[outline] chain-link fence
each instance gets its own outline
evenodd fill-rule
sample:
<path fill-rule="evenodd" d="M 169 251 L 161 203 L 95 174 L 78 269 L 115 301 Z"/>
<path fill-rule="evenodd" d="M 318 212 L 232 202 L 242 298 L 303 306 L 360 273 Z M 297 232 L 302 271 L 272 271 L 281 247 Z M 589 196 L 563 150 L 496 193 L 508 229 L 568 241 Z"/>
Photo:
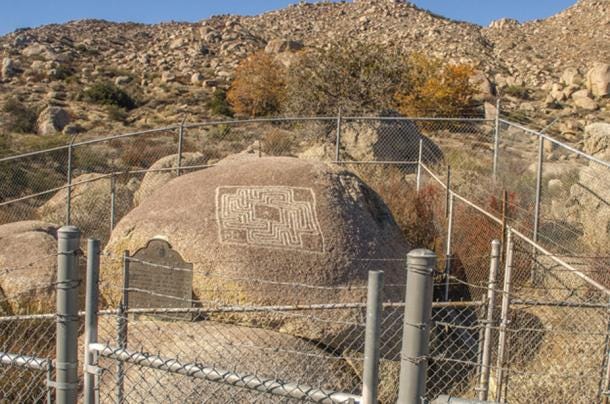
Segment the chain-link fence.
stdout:
<path fill-rule="evenodd" d="M 9 240 L 5 234 L 22 233 L 10 246 L 32 243 L 22 221 L 45 221 L 44 233 L 52 236 L 59 224 L 74 223 L 87 236 L 107 243 L 116 223 L 176 176 L 241 159 L 289 156 L 338 164 L 357 174 L 384 199 L 411 246 L 429 247 L 440 256 L 437 276 L 427 385 L 430 398 L 442 393 L 466 397 L 481 397 L 484 341 L 491 341 L 488 396 L 511 402 L 551 401 L 567 395 L 583 402 L 600 401 L 608 389 L 608 223 L 609 202 L 608 163 L 506 120 L 374 117 L 331 117 L 323 118 L 267 119 L 189 124 L 99 139 L 79 138 L 63 147 L 0 160 L 5 180 L 0 191 L 0 240 Z M 197 294 L 184 299 L 189 308 L 172 304 L 157 290 L 121 284 L 124 257 L 102 256 L 100 342 L 116 349 L 124 337 L 128 353 L 149 353 L 151 362 L 172 358 L 186 365 L 202 363 L 238 376 L 254 376 L 266 381 L 282 380 L 321 391 L 360 395 L 362 369 L 366 284 L 350 285 L 350 290 L 312 288 L 283 279 L 268 281 L 237 276 L 244 262 L 193 262 L 192 275 Z M 55 315 L 30 316 L 54 312 L 54 253 L 45 243 L 46 253 L 28 260 L 0 246 L 0 323 L 2 327 L 0 378 L 0 398 L 19 401 L 40 401 L 50 393 L 49 380 L 53 379 Z M 242 380 L 230 386 L 151 368 L 148 363 L 125 361 L 119 373 L 116 357 L 101 355 L 99 366 L 105 370 L 100 394 L 107 401 L 193 401 L 205 395 L 212 401 L 229 401 L 233 393 L 247 401 L 270 401 L 269 392 L 238 387 Z M 397 396 L 403 307 L 384 305 L 380 397 L 386 403 Z M 490 241 L 501 240 L 501 254 L 492 321 L 487 320 Z M 139 313 L 156 307 L 130 308 L 119 314 L 124 289 L 137 297 L 147 294 L 175 312 Z M 504 290 L 509 233 L 514 246 L 509 293 Z M 358 256 L 355 271 L 387 269 L 387 265 Z M 266 309 L 244 312 L 244 300 Z M 376 256 L 376 260 L 394 260 L 401 267 L 403 257 Z M 123 400 L 115 387 L 122 376 Z M 213 276 L 220 265 L 228 276 Z M 444 308 L 446 301 L 464 301 Z M 511 298 L 503 311 L 503 297 Z M 286 294 L 299 297 L 286 302 Z M 491 326 L 489 339 L 482 334 Z"/>

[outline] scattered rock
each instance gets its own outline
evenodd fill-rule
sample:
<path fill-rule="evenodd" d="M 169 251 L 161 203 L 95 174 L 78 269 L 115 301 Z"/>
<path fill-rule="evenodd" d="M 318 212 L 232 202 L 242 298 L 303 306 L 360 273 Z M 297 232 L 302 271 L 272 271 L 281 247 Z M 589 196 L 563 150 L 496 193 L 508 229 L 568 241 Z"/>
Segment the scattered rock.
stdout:
<path fill-rule="evenodd" d="M 491 82 L 484 73 L 480 71 L 476 71 L 474 75 L 470 79 L 471 84 L 477 89 L 477 93 L 475 99 L 481 101 L 492 98 L 495 93 L 493 84 Z"/>
<path fill-rule="evenodd" d="M 1 71 L 3 79 L 7 80 L 13 77 L 18 74 L 19 70 L 16 64 L 13 59 L 9 58 L 4 58 L 2 62 L 2 67 Z"/>
<path fill-rule="evenodd" d="M 577 86 L 581 84 L 583 79 L 579 72 L 577 68 L 573 67 L 571 67 L 566 69 L 563 73 L 561 77 L 561 82 L 566 85 L 568 86 L 575 85 Z"/>
<path fill-rule="evenodd" d="M 204 78 L 202 74 L 198 72 L 191 75 L 191 83 L 194 85 L 200 85 L 204 80 Z"/>
<path fill-rule="evenodd" d="M 133 81 L 133 78 L 130 76 L 117 76 L 114 81 L 115 85 L 120 86 L 128 84 Z"/>
<path fill-rule="evenodd" d="M 601 158 L 610 161 L 610 123 L 597 123 L 591 124 L 585 127 L 584 134 L 584 143 L 583 150 L 587 153 Z"/>
<path fill-rule="evenodd" d="M 594 100 L 588 97 L 579 97 L 574 99 L 574 103 L 576 106 L 585 110 L 592 111 L 596 110 L 600 107 L 599 106 Z"/>
<path fill-rule="evenodd" d="M 164 83 L 170 83 L 176 81 L 176 75 L 170 72 L 163 72 L 161 76 L 161 82 Z"/>
<path fill-rule="evenodd" d="M 489 28 L 498 29 L 500 30 L 510 28 L 515 28 L 520 26 L 520 24 L 516 19 L 506 18 L 500 18 L 502 19 L 495 20 L 490 23 Z"/>
<path fill-rule="evenodd" d="M 38 133 L 41 135 L 50 135 L 62 131 L 70 122 L 70 114 L 63 108 L 55 106 L 49 106 L 40 113 L 37 121 Z"/>
<path fill-rule="evenodd" d="M 275 54 L 285 52 L 294 52 L 300 50 L 304 47 L 303 43 L 300 41 L 289 40 L 277 39 L 269 41 L 265 48 L 265 52 L 269 53 L 273 53 Z"/>

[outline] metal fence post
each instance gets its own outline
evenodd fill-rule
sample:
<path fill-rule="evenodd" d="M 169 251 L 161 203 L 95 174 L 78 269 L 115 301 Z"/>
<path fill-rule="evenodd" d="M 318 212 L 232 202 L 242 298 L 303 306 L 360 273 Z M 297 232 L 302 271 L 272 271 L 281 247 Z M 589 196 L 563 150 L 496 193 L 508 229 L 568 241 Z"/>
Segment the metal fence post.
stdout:
<path fill-rule="evenodd" d="M 491 348 L 492 344 L 491 337 L 494 324 L 495 293 L 500 253 L 501 244 L 499 240 L 493 240 L 492 243 L 488 286 L 487 295 L 487 310 L 483 342 L 482 362 L 481 369 L 479 391 L 479 400 L 485 401 L 488 397 L 490 372 L 491 354 Z"/>
<path fill-rule="evenodd" d="M 496 109 L 495 126 L 494 137 L 493 152 L 492 173 L 494 184 L 497 179 L 497 172 L 499 149 L 500 123 L 500 98 L 497 98 L 496 103 Z"/>
<path fill-rule="evenodd" d="M 401 355 L 401 363 L 399 387 L 399 395 L 397 403 L 402 404 L 422 403 L 425 398 L 426 374 L 428 359 L 428 345 L 432 304 L 433 276 L 436 266 L 437 257 L 434 252 L 424 249 L 417 249 L 410 252 L 407 257 L 407 288 L 406 293 Z"/>
<path fill-rule="evenodd" d="M 89 351 L 89 344 L 97 343 L 98 333 L 98 303 L 99 293 L 98 289 L 99 281 L 100 249 L 100 244 L 99 240 L 89 239 L 87 253 L 87 267 L 85 313 L 85 331 L 84 364 L 84 402 L 87 404 L 95 403 L 95 390 L 100 385 L 96 381 L 97 378 L 92 368 L 95 362 L 94 354 Z"/>
<path fill-rule="evenodd" d="M 508 314 L 509 312 L 512 277 L 513 257 L 514 243 L 512 239 L 512 232 L 509 227 L 507 234 L 506 243 L 506 249 L 505 268 L 503 289 L 502 294 L 501 319 L 499 330 L 498 350 L 497 357 L 496 384 L 496 389 L 495 400 L 500 402 L 502 393 L 502 386 L 504 378 L 505 354 L 507 334 L 507 328 L 509 324 Z"/>
<path fill-rule="evenodd" d="M 116 218 L 116 175 L 112 173 L 110 180 L 111 193 L 110 196 L 110 231 L 114 230 Z"/>
<path fill-rule="evenodd" d="M 364 404 L 377 404 L 379 374 L 380 346 L 381 330 L 382 306 L 384 275 L 383 271 L 370 271 L 368 278 L 367 309 L 364 358 L 363 381 L 363 386 L 362 391 Z"/>
<path fill-rule="evenodd" d="M 341 132 L 341 128 L 342 120 L 341 109 L 339 109 L 337 120 L 336 137 L 335 162 L 339 162 L 340 160 L 340 152 Z"/>
<path fill-rule="evenodd" d="M 423 147 L 423 139 L 420 135 L 419 143 L 418 160 L 416 179 L 416 189 L 417 193 L 419 193 L 421 188 L 421 174 L 423 158 L 422 159 Z"/>
<path fill-rule="evenodd" d="M 181 175 L 182 158 L 183 150 L 184 127 L 184 122 L 185 124 L 186 116 L 182 121 L 179 127 L 178 142 L 178 151 L 177 162 L 176 175 L 179 176 Z"/>
<path fill-rule="evenodd" d="M 128 299 L 129 277 L 129 251 L 124 251 L 123 256 L 123 289 L 121 301 L 119 307 L 117 327 L 118 326 L 117 335 L 118 341 L 117 341 L 119 349 L 127 349 L 128 337 L 128 313 L 127 313 L 129 305 Z M 118 361 L 117 366 L 116 391 L 117 401 L 118 404 L 124 403 L 124 380 L 125 376 L 124 365 L 122 361 Z"/>
<path fill-rule="evenodd" d="M 58 263 L 56 295 L 57 309 L 56 332 L 56 360 L 55 364 L 56 374 L 56 380 L 54 384 L 56 391 L 56 401 L 60 404 L 69 404 L 77 402 L 78 379 L 78 332 L 79 324 L 78 311 L 79 307 L 78 296 L 78 288 L 80 281 L 78 270 L 78 256 L 80 241 L 80 230 L 73 226 L 64 226 L 58 230 Z"/>

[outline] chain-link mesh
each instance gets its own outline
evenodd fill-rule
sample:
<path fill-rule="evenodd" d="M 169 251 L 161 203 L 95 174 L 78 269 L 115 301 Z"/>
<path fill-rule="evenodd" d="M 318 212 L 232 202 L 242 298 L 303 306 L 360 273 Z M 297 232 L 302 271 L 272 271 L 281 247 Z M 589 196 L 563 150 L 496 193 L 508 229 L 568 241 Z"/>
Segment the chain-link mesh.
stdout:
<path fill-rule="evenodd" d="M 208 123 L 123 135 L 100 141 L 83 139 L 47 152 L 0 161 L 3 181 L 0 190 L 0 224 L 38 219 L 59 225 L 68 222 L 68 199 L 70 222 L 82 228 L 83 238 L 94 237 L 106 242 L 115 224 L 133 208 L 175 177 L 230 160 L 276 156 L 296 157 L 336 163 L 356 173 L 383 197 L 411 246 L 431 248 L 440 256 L 434 298 L 440 301 L 465 301 L 464 305 L 434 306 L 428 373 L 428 391 L 430 399 L 441 393 L 473 398 L 480 395 L 482 329 L 492 327 L 489 398 L 500 397 L 510 402 L 558 401 L 567 396 L 578 402 L 596 402 L 607 392 L 608 356 L 608 244 L 608 165 L 600 158 L 591 158 L 528 129 L 504 120 L 450 119 L 344 118 L 278 119 Z M 272 381 L 281 381 L 324 391 L 361 394 L 365 284 L 345 291 L 323 285 L 290 284 L 289 280 L 242 279 L 237 274 L 240 263 L 222 263 L 230 277 L 213 278 L 210 270 L 220 262 L 193 263 L 193 275 L 208 285 L 189 301 L 189 313 L 138 313 L 132 306 L 125 320 L 127 343 L 121 346 L 116 313 L 122 292 L 119 277 L 102 279 L 103 308 L 114 312 L 100 318 L 100 341 L 125 356 L 146 353 L 159 358 Z M 117 361 L 116 357 L 101 355 L 102 393 L 106 401 L 118 401 L 118 375 L 123 374 L 124 401 L 288 401 L 292 398 L 218 382 L 151 367 L 143 361 Z M 1 353 L 52 359 L 55 327 L 53 317 L 31 318 L 31 314 L 53 312 L 34 302 L 40 297 L 53 299 L 54 278 L 24 288 L 29 299 L 25 309 L 16 309 L 8 285 L 9 275 L 0 279 Z M 384 307 L 380 395 L 381 402 L 393 402 L 397 395 L 403 307 Z M 37 402 L 48 394 L 45 372 L 9 363 L 0 364 L 0 399 Z M 494 238 L 503 241 L 493 324 L 484 322 L 490 243 Z M 515 244 L 509 294 L 504 291 L 508 228 Z M 245 305 L 242 294 L 253 290 L 268 299 Z M 103 257 L 102 268 L 117 268 L 117 257 Z M 358 270 L 380 269 L 372 262 L 362 262 Z M 288 287 L 299 300 L 282 301 Z M 505 296 L 511 296 L 507 311 L 501 308 Z M 155 292 L 131 289 L 133 295 Z M 69 194 L 66 187 L 69 174 L 72 184 Z"/>
<path fill-rule="evenodd" d="M 19 264 L 3 256 L 0 273 L 3 283 L 0 292 L 0 401 L 31 402 L 48 402 L 53 394 L 50 382 L 55 379 L 54 362 L 56 350 L 56 338 L 57 316 L 55 312 L 57 280 L 56 269 L 58 254 L 54 253 Z M 80 302 L 84 302 L 84 283 L 78 282 Z M 80 271 L 84 270 L 84 263 L 81 258 Z M 83 332 L 82 322 L 78 334 Z"/>

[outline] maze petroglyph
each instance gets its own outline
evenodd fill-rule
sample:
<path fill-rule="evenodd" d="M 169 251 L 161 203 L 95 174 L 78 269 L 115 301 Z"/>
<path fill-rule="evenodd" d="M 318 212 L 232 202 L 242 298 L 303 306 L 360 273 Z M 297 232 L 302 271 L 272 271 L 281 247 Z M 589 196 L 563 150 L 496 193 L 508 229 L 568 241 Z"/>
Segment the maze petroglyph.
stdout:
<path fill-rule="evenodd" d="M 319 252 L 324 252 L 324 239 L 316 212 L 316 201 L 314 191 L 310 188 L 279 186 L 221 186 L 216 189 L 216 208 L 219 230 L 219 239 L 221 243 L 238 244 L 274 248 L 279 248 Z"/>

